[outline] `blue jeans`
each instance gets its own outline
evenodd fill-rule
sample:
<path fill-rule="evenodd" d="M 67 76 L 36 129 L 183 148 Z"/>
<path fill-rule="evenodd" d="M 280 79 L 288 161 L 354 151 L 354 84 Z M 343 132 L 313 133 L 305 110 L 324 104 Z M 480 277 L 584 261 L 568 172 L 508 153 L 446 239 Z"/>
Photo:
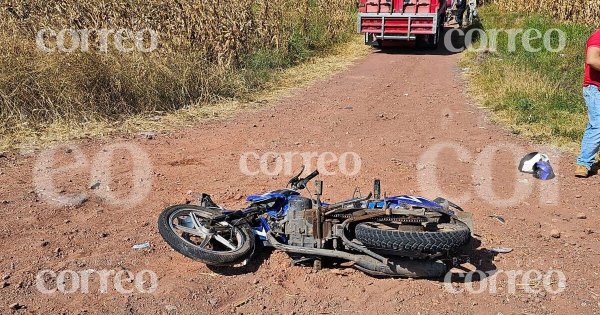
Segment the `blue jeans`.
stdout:
<path fill-rule="evenodd" d="M 581 146 L 581 153 L 577 160 L 577 164 L 584 166 L 590 169 L 595 162 L 595 158 L 600 146 L 600 92 L 599 88 L 593 85 L 584 88 L 583 92 L 587 107 L 589 122 L 584 134 Z"/>

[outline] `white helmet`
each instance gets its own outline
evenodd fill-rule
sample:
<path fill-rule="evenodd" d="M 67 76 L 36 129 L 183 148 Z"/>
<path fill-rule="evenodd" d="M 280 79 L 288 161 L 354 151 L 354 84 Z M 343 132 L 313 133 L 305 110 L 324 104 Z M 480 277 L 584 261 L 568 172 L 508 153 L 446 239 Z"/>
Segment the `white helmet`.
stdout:
<path fill-rule="evenodd" d="M 519 166 L 519 171 L 527 173 L 535 173 L 535 164 L 539 162 L 549 162 L 549 157 L 545 154 L 539 153 L 537 152 L 533 152 L 526 155 L 526 156 L 521 159 Z"/>

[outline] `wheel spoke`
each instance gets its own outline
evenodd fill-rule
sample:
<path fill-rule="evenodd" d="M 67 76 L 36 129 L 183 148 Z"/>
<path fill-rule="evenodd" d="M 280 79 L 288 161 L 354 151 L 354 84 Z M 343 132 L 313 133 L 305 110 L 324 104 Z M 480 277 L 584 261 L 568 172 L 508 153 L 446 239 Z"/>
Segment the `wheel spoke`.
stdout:
<path fill-rule="evenodd" d="M 213 235 L 207 235 L 202 241 L 199 245 L 196 245 L 201 248 L 206 248 L 206 247 L 209 243 L 210 241 L 213 237 Z"/>
<path fill-rule="evenodd" d="M 184 233 L 202 238 L 198 242 L 190 240 L 190 239 L 183 236 L 180 236 L 193 245 L 202 248 L 207 248 L 212 243 L 209 249 L 213 251 L 218 250 L 212 247 L 217 243 L 220 243 L 229 250 L 236 250 L 237 246 L 234 242 L 236 235 L 235 228 L 225 221 L 221 222 L 218 222 L 214 229 L 208 229 L 204 224 L 202 215 L 198 216 L 193 210 L 186 213 L 186 214 L 193 226 L 186 226 L 172 222 L 171 223 L 172 229 L 176 229 Z M 230 240 L 222 235 L 227 235 L 228 231 L 234 239 Z"/>
<path fill-rule="evenodd" d="M 232 250 L 235 250 L 236 248 L 236 247 L 223 237 L 220 235 L 217 234 L 213 235 L 214 239 L 218 241 L 220 243 L 226 246 Z"/>
<path fill-rule="evenodd" d="M 212 234 L 210 230 L 203 226 L 194 213 L 195 212 L 190 212 L 189 215 L 195 228 L 206 235 L 210 235 Z"/>
<path fill-rule="evenodd" d="M 178 229 L 186 233 L 205 238 L 207 237 L 207 234 L 206 234 L 201 231 L 197 229 L 186 227 L 176 224 L 173 225 L 173 226 Z"/>
<path fill-rule="evenodd" d="M 189 215 L 190 219 L 191 219 L 193 224 L 196 229 L 201 230 L 205 230 L 202 226 L 198 219 L 194 213 L 195 212 L 190 212 Z"/>

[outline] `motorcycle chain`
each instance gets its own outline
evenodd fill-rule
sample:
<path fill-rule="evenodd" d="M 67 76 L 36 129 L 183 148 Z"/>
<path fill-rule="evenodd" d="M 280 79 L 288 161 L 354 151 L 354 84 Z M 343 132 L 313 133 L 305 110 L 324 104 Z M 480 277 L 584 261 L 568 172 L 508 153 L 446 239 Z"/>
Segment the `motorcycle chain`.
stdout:
<path fill-rule="evenodd" d="M 384 217 L 379 217 L 371 219 L 370 221 L 381 222 L 398 222 L 406 224 L 417 224 L 424 223 L 428 221 L 428 219 L 423 217 L 412 217 L 410 218 L 402 216 L 382 216 Z M 352 214 L 332 214 L 331 217 L 341 219 L 347 219 L 352 218 Z"/>

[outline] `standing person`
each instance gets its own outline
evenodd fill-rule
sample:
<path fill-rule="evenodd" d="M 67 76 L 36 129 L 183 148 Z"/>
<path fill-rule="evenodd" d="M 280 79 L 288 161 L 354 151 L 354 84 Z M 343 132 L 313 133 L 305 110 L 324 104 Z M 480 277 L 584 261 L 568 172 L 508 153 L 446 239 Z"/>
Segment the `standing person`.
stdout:
<path fill-rule="evenodd" d="M 461 27 L 463 26 L 463 19 L 467 4 L 467 0 L 456 0 L 456 10 L 457 8 L 456 15 L 456 22 L 460 28 Z"/>
<path fill-rule="evenodd" d="M 583 178 L 590 176 L 595 157 L 600 147 L 600 29 L 597 29 L 589 39 L 586 46 L 586 59 L 584 83 L 584 90 L 583 92 L 587 107 L 589 122 L 584 134 L 581 146 L 581 153 L 578 158 L 575 172 L 575 176 Z"/>

